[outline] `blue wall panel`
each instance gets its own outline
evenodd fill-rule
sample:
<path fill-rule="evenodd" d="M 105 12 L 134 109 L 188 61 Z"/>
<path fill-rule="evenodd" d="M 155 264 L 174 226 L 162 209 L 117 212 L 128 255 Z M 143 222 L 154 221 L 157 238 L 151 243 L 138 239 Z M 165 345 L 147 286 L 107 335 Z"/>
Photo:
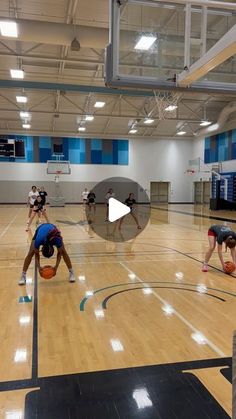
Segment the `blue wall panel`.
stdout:
<path fill-rule="evenodd" d="M 204 163 L 211 163 L 236 159 L 236 128 L 227 132 L 222 133 L 214 135 L 210 137 L 206 137 L 205 140 Z"/>
<path fill-rule="evenodd" d="M 62 142 L 63 158 L 65 160 L 69 160 L 73 164 L 103 164 L 124 165 L 128 165 L 129 159 L 129 140 L 112 140 L 94 139 L 74 138 L 64 137 L 58 140 Z M 54 139 L 53 137 L 43 136 L 36 137 L 16 135 L 9 135 L 8 138 L 13 138 L 23 140 L 25 145 L 25 158 L 17 158 L 17 159 L 6 157 L 0 158 L 0 162 L 6 161 L 29 162 L 35 162 L 34 158 L 38 162 L 45 162 L 52 159 Z M 58 145 L 58 141 L 54 143 Z"/>

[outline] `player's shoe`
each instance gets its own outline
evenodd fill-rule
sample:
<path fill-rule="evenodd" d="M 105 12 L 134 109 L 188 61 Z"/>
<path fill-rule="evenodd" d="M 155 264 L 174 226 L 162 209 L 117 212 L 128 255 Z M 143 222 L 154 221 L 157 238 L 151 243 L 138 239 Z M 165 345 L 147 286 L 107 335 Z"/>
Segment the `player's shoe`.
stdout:
<path fill-rule="evenodd" d="M 22 274 L 21 277 L 18 282 L 18 285 L 25 285 L 26 283 L 26 274 Z"/>
<path fill-rule="evenodd" d="M 202 272 L 208 272 L 208 265 L 205 263 L 203 263 L 202 268 Z"/>
<path fill-rule="evenodd" d="M 69 282 L 75 282 L 76 278 L 75 280 L 75 276 L 73 272 L 69 272 Z"/>

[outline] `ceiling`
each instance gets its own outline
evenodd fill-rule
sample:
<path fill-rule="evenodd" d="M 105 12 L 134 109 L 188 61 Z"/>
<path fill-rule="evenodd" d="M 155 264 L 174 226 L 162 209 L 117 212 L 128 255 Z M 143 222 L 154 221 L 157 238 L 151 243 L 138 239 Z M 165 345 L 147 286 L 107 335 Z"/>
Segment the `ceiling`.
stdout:
<path fill-rule="evenodd" d="M 193 133 L 199 129 L 199 123 L 206 118 L 213 122 L 217 120 L 220 113 L 227 104 L 235 99 L 235 92 L 231 95 L 181 92 L 175 98 L 179 106 L 175 112 L 165 112 L 165 119 L 160 119 L 160 105 L 154 93 L 150 91 L 111 90 L 104 85 L 104 51 L 108 41 L 109 13 L 109 0 L 0 0 L 0 18 L 13 18 L 33 21 L 34 29 L 26 40 L 10 40 L 0 36 L 0 133 L 27 133 L 61 136 L 65 135 L 110 138 L 125 138 L 130 137 L 129 131 L 132 125 L 136 124 L 137 132 L 133 137 L 148 138 L 173 138 L 180 129 L 186 131 L 185 138 L 193 138 Z M 123 74 L 153 75 L 167 79 L 172 77 L 183 69 L 184 23 L 184 14 L 182 9 L 156 9 L 148 10 L 139 7 L 139 9 L 127 8 L 122 16 L 121 27 L 124 41 L 120 53 L 120 62 Z M 212 13 L 208 17 L 207 47 L 209 48 L 236 23 L 236 16 Z M 158 31 L 158 50 L 148 54 L 134 53 L 127 44 L 131 34 L 148 30 Z M 207 76 L 212 80 L 236 82 L 236 62 L 235 56 Z M 71 30 L 72 35 L 79 39 L 81 46 L 80 51 L 72 51 L 66 40 L 59 41 L 64 35 L 65 24 Z M 198 39 L 200 28 L 200 13 L 193 13 L 191 37 Z M 13 83 L 10 76 L 9 68 L 20 68 L 24 70 L 24 80 Z M 31 129 L 26 131 L 22 127 L 21 110 L 29 110 Z M 16 103 L 16 96 L 24 93 L 28 99 L 27 105 Z M 191 58 L 192 62 L 198 58 L 199 45 L 193 45 Z M 102 101 L 106 104 L 101 110 L 94 107 L 95 101 Z M 94 114 L 94 121 L 86 122 L 84 117 L 89 114 Z M 149 126 L 144 123 L 146 116 L 155 120 Z M 81 134 L 77 129 L 81 124 L 87 130 Z M 53 27 L 53 22 L 62 25 Z M 41 37 L 43 42 L 35 42 Z M 236 118 L 236 114 L 232 114 L 231 119 Z M 47 40 L 47 29 L 49 36 Z"/>

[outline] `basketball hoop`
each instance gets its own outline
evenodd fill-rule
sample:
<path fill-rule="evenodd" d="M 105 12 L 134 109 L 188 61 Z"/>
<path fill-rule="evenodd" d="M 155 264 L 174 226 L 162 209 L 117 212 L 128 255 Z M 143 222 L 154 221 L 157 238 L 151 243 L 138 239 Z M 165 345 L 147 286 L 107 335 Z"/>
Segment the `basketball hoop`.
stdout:
<path fill-rule="evenodd" d="M 158 110 L 158 116 L 159 120 L 163 120 L 167 119 L 176 118 L 177 114 L 177 105 L 179 97 L 179 94 L 167 92 L 154 91 L 156 106 Z"/>
<path fill-rule="evenodd" d="M 184 173 L 191 176 L 192 175 L 196 174 L 196 170 L 192 169 L 187 169 Z"/>

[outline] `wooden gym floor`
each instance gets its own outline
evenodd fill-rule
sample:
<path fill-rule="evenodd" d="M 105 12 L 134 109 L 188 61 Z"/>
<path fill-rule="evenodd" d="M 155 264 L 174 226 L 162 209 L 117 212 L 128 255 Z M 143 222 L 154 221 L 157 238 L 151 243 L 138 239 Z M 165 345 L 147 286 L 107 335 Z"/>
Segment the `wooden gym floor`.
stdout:
<path fill-rule="evenodd" d="M 29 246 L 35 227 L 27 234 L 25 228 L 28 210 L 22 206 L 0 206 L 0 307 L 1 325 L 0 332 L 1 352 L 0 375 L 0 417 L 6 419 L 42 419 L 79 418 L 95 419 L 137 418 L 180 419 L 231 418 L 231 369 L 232 337 L 235 326 L 236 296 L 235 276 L 225 275 L 220 269 L 218 257 L 215 253 L 210 261 L 211 267 L 208 273 L 201 273 L 201 262 L 207 246 L 207 229 L 211 224 L 228 222 L 236 230 L 236 214 L 232 212 L 210 212 L 206 209 L 189 205 L 158 205 L 152 209 L 150 222 L 146 229 L 132 241 L 121 243 L 107 242 L 88 231 L 88 224 L 80 222 L 84 216 L 81 206 L 71 205 L 64 208 L 48 208 L 49 219 L 60 228 L 77 277 L 76 283 L 69 283 L 65 265 L 62 261 L 55 279 L 46 281 L 37 276 L 33 262 L 28 272 L 26 288 L 17 285 L 24 257 Z M 106 211 L 102 206 L 98 211 Z"/>

